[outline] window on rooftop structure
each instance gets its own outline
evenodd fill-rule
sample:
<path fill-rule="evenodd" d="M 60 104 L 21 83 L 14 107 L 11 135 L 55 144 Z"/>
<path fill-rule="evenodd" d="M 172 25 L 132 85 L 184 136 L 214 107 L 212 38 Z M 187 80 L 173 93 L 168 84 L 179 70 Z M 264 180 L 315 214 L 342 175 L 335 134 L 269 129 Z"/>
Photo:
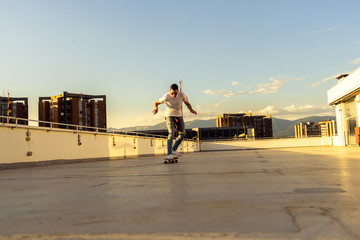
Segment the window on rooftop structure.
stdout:
<path fill-rule="evenodd" d="M 346 118 L 357 116 L 357 108 L 355 100 L 355 98 L 351 99 L 350 101 L 346 102 Z"/>
<path fill-rule="evenodd" d="M 345 103 L 345 122 L 346 136 L 348 144 L 351 145 L 356 144 L 355 129 L 356 126 L 358 126 L 357 115 L 357 108 L 356 104 L 355 97 Z"/>

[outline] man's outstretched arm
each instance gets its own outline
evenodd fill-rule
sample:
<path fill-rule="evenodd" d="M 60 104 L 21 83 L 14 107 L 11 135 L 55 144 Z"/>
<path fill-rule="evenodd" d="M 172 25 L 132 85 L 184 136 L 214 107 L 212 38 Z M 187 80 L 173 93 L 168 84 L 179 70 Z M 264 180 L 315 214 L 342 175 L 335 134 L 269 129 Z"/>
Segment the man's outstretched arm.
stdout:
<path fill-rule="evenodd" d="M 196 115 L 197 115 L 197 112 L 194 110 L 193 109 L 191 105 L 187 100 L 185 103 L 185 104 L 190 111 L 192 113 Z"/>
<path fill-rule="evenodd" d="M 154 104 L 154 110 L 152 111 L 155 116 L 158 112 L 158 105 L 162 104 L 158 101 L 157 100 Z"/>

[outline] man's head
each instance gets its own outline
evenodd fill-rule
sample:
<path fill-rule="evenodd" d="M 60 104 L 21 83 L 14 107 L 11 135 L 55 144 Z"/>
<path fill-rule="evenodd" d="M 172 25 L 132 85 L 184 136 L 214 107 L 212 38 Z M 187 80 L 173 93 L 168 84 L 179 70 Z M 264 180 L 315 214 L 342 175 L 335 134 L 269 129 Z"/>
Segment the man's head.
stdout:
<path fill-rule="evenodd" d="M 170 94 L 174 97 L 176 97 L 178 93 L 178 85 L 176 84 L 172 84 L 170 88 Z"/>

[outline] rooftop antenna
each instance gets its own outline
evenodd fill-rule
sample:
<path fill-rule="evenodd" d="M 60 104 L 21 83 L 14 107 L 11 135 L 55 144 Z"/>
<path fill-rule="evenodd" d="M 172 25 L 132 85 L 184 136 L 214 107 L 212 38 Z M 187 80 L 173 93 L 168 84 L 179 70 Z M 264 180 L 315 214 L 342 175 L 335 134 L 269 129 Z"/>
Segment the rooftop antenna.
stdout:
<path fill-rule="evenodd" d="M 12 111 L 10 109 L 10 91 L 8 91 L 8 97 L 7 112 L 7 117 L 10 117 L 10 115 Z M 7 123 L 9 123 L 9 118 L 7 118 Z"/>
<path fill-rule="evenodd" d="M 182 82 L 182 76 L 180 76 L 179 85 L 180 89 L 180 93 L 182 90 L 182 84 L 183 80 Z"/>

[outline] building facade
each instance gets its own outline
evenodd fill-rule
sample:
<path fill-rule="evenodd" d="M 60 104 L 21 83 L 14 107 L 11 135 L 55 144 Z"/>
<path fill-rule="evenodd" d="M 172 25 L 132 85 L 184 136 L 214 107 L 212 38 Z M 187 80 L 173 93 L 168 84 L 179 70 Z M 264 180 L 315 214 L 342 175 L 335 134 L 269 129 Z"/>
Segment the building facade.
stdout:
<path fill-rule="evenodd" d="M 321 128 L 320 124 L 312 122 L 302 122 L 304 123 L 300 123 L 294 126 L 295 130 L 295 138 L 303 138 L 310 137 L 321 136 Z"/>
<path fill-rule="evenodd" d="M 336 121 L 332 120 L 328 120 L 324 121 L 321 121 L 317 123 L 311 122 L 303 122 L 298 124 L 294 126 L 295 134 L 295 138 L 317 137 L 321 136 L 324 137 L 331 137 L 336 136 Z"/>
<path fill-rule="evenodd" d="M 246 129 L 245 132 L 249 132 L 252 128 L 255 135 L 254 138 L 273 137 L 272 120 L 271 115 L 262 115 L 254 116 L 250 113 L 242 113 L 240 114 L 225 114 L 217 117 L 217 127 L 221 128 L 226 127 L 236 127 Z"/>
<path fill-rule="evenodd" d="M 319 123 L 321 131 L 321 136 L 324 137 L 333 137 L 337 135 L 336 121 L 334 120 L 329 120 L 325 121 L 320 121 Z"/>
<path fill-rule="evenodd" d="M 345 146 L 352 145 L 356 145 L 356 139 L 357 137 L 356 132 L 356 128 L 360 127 L 359 123 L 360 121 L 360 67 L 350 74 L 343 74 L 338 77 L 338 81 L 335 86 L 328 90 L 328 104 L 334 107 L 336 115 L 337 135 L 334 139 L 334 145 Z"/>
<path fill-rule="evenodd" d="M 4 97 L 0 97 L 0 116 L 17 118 L 28 119 L 28 98 L 24 98 Z M 0 118 L 0 122 L 7 123 L 16 123 L 16 119 L 12 119 Z M 27 125 L 29 121 L 23 120 L 18 120 L 18 124 L 22 124 Z"/>
<path fill-rule="evenodd" d="M 107 128 L 106 107 L 106 95 L 93 95 L 79 94 L 64 92 L 64 93 L 56 96 L 48 97 L 39 97 L 39 120 L 43 121 L 67 124 L 85 126 L 80 128 L 80 130 L 95 131 L 95 128 Z M 55 127 L 74 129 L 76 127 L 70 126 L 58 125 L 54 124 Z M 49 123 L 40 122 L 38 126 L 50 127 Z M 87 127 L 93 127 L 91 128 L 85 128 Z"/>

